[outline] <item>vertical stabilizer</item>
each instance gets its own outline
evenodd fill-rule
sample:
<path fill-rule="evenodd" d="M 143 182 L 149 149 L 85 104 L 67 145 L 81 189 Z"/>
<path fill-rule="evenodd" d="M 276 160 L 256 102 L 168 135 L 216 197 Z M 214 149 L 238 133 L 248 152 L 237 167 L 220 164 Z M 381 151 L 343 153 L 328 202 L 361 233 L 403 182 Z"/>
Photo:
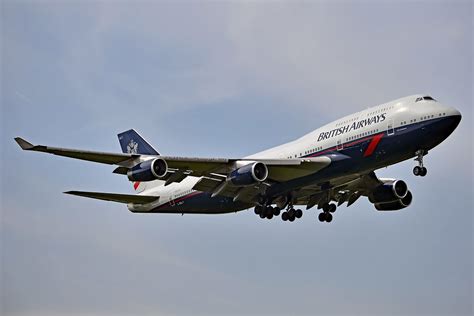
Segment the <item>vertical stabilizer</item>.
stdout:
<path fill-rule="evenodd" d="M 117 134 L 123 153 L 139 154 L 150 155 L 159 155 L 159 153 L 142 137 L 133 129 Z"/>
<path fill-rule="evenodd" d="M 159 155 L 159 153 L 142 137 L 133 129 L 117 134 L 119 141 L 123 153 L 135 154 L 152 155 Z M 161 185 L 165 182 L 157 180 L 150 182 L 133 182 L 133 187 L 136 193 L 140 193 L 157 185 Z"/>

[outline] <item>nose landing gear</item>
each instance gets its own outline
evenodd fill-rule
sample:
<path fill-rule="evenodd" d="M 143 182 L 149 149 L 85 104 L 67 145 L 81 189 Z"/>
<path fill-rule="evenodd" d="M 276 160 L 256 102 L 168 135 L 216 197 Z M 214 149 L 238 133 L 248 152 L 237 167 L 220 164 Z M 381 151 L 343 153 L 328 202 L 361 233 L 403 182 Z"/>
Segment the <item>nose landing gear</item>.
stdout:
<path fill-rule="evenodd" d="M 415 166 L 413 169 L 413 173 L 415 176 L 419 176 L 423 177 L 426 176 L 427 172 L 427 168 L 423 166 L 423 159 L 424 155 L 428 152 L 426 152 L 422 150 L 418 150 L 416 153 L 417 157 L 414 160 L 418 162 L 418 166 Z"/>

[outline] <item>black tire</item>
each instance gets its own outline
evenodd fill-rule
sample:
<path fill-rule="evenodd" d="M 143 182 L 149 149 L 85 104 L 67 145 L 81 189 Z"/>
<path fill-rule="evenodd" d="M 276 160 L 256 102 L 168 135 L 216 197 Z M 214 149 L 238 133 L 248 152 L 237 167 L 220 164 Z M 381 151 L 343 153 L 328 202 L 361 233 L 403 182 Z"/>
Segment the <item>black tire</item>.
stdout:
<path fill-rule="evenodd" d="M 268 219 L 272 219 L 273 217 L 273 213 L 269 213 L 266 217 Z"/>
<path fill-rule="evenodd" d="M 295 216 L 293 215 L 294 216 L 289 216 L 289 219 L 287 219 L 291 222 L 293 222 L 295 220 Z"/>
<path fill-rule="evenodd" d="M 319 214 L 318 217 L 318 218 L 320 222 L 324 222 L 326 217 L 325 214 L 327 214 L 323 212 Z"/>
<path fill-rule="evenodd" d="M 261 219 L 263 219 L 267 216 L 263 213 L 265 212 L 261 212 L 259 215 Z"/>
<path fill-rule="evenodd" d="M 292 209 L 288 210 L 289 217 L 292 218 L 290 217 L 295 217 L 295 211 L 292 207 Z"/>
<path fill-rule="evenodd" d="M 329 204 L 327 203 L 325 203 L 322 208 L 323 210 L 323 212 L 328 212 L 329 210 Z"/>
<path fill-rule="evenodd" d="M 417 166 L 413 168 L 413 174 L 416 176 L 420 176 L 422 172 L 422 168 L 418 166 Z"/>
<path fill-rule="evenodd" d="M 336 211 L 337 207 L 335 204 L 330 204 L 329 207 L 329 212 L 334 213 Z"/>
<path fill-rule="evenodd" d="M 422 167 L 421 170 L 420 176 L 424 177 L 425 176 L 427 175 L 427 168 L 426 167 Z"/>
<path fill-rule="evenodd" d="M 259 205 L 255 206 L 255 207 L 254 211 L 256 215 L 260 215 L 262 211 L 263 207 Z"/>
<path fill-rule="evenodd" d="M 332 221 L 333 217 L 331 213 L 326 213 L 325 221 L 329 223 Z"/>
<path fill-rule="evenodd" d="M 279 216 L 280 214 L 280 209 L 278 207 L 274 207 L 273 210 L 273 215 L 275 216 Z"/>
<path fill-rule="evenodd" d="M 263 213 L 264 211 L 265 216 L 268 216 L 271 212 L 272 214 L 272 208 L 268 206 L 265 207 Z"/>
<path fill-rule="evenodd" d="M 281 217 L 283 221 L 288 221 L 289 217 L 289 216 L 288 212 L 284 211 L 286 212 L 283 212 Z"/>
<path fill-rule="evenodd" d="M 299 219 L 300 218 L 303 216 L 303 213 L 301 209 L 297 209 L 296 211 L 295 209 L 295 217 Z"/>

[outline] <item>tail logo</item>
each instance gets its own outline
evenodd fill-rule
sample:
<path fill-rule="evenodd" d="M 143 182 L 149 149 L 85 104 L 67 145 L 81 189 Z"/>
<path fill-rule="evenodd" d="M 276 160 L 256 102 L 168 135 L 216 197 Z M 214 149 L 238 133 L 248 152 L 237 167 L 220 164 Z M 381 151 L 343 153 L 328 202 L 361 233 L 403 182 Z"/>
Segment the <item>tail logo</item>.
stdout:
<path fill-rule="evenodd" d="M 131 139 L 128 145 L 127 146 L 127 153 L 132 154 L 137 154 L 138 152 L 138 143 Z"/>

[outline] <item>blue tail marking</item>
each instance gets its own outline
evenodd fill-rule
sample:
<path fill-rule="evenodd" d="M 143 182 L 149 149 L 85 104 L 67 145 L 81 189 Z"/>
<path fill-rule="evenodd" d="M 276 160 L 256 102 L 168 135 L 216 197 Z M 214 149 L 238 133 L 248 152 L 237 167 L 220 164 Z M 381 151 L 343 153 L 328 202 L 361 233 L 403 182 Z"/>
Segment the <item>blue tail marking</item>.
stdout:
<path fill-rule="evenodd" d="M 159 153 L 145 140 L 133 129 L 117 134 L 123 153 L 141 154 L 148 155 L 159 155 Z"/>

